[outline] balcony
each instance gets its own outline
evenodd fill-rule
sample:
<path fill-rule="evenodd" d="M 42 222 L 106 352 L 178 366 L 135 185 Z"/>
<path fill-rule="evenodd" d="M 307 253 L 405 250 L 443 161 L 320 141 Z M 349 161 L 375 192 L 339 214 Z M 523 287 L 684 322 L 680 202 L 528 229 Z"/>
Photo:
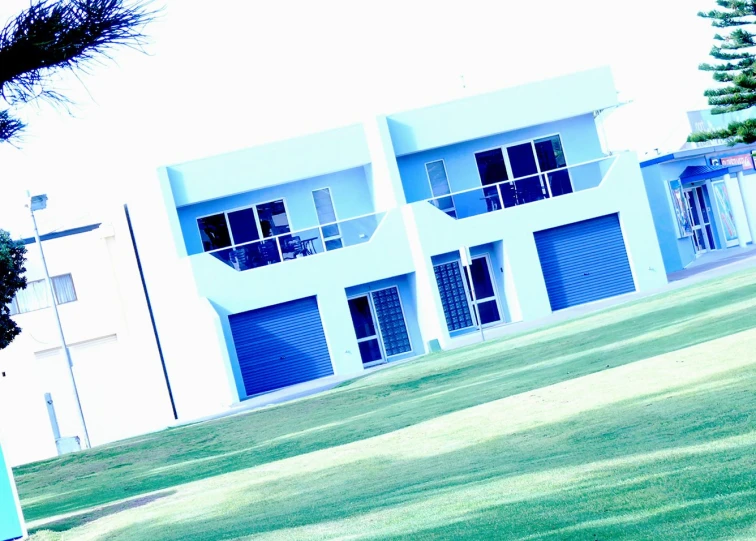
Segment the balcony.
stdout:
<path fill-rule="evenodd" d="M 531 203 L 598 187 L 611 170 L 616 160 L 616 156 L 610 156 L 537 174 L 452 193 L 426 200 L 432 205 L 456 220 L 460 220 L 512 207 L 525 205 Z"/>
<path fill-rule="evenodd" d="M 369 242 L 386 213 L 376 213 L 322 225 L 315 228 L 296 231 L 208 252 L 211 255 L 237 271 L 243 271 L 314 256 Z"/>

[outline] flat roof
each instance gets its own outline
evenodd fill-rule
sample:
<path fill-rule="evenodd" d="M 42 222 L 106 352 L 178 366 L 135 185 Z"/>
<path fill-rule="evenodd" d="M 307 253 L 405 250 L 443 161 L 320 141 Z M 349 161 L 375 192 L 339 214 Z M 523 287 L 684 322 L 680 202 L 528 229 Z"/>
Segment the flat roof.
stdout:
<path fill-rule="evenodd" d="M 732 150 L 737 150 L 756 149 L 756 143 L 752 144 L 746 144 L 730 145 L 726 144 L 714 145 L 690 149 L 681 150 L 655 157 L 641 162 L 640 165 L 642 168 L 666 162 L 692 158 L 703 156 L 709 154 Z"/>

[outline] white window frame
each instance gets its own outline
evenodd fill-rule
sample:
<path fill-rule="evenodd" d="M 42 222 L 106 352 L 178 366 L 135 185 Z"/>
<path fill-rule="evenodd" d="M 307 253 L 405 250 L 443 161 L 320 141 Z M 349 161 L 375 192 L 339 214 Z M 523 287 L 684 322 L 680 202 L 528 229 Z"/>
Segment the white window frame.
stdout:
<path fill-rule="evenodd" d="M 433 266 L 435 276 L 435 267 L 451 263 L 457 264 L 466 294 L 467 301 L 472 323 L 470 326 L 461 328 L 450 332 L 457 332 L 477 328 L 478 326 L 475 321 L 479 316 L 475 306 L 481 302 L 488 302 L 492 300 L 496 300 L 497 309 L 501 318 L 497 321 L 482 325 L 483 329 L 496 326 L 506 323 L 504 312 L 502 311 L 501 302 L 489 253 L 485 253 L 480 255 L 472 256 L 471 261 L 481 258 L 485 258 L 488 267 L 492 288 L 495 296 L 482 299 L 476 299 L 473 303 L 471 288 L 475 286 L 472 282 L 472 275 L 468 276 L 464 267 L 460 259 L 437 264 Z"/>
<path fill-rule="evenodd" d="M 400 355 L 406 355 L 414 353 L 414 349 L 410 329 L 408 324 L 401 294 L 397 285 L 377 289 L 362 293 L 352 295 L 347 298 L 348 301 L 363 297 L 367 297 L 370 310 L 376 332 L 376 334 L 366 337 L 357 340 L 357 344 L 378 338 L 379 348 L 382 356 L 380 360 L 373 361 L 362 366 L 366 368 L 389 362 L 392 357 L 396 357 Z M 407 333 L 410 346 L 410 350 L 390 356 L 386 355 L 385 345 L 383 340 L 382 331 L 373 300 L 373 293 L 389 290 L 390 289 L 395 289 L 399 300 L 402 316 Z"/>
<path fill-rule="evenodd" d="M 482 187 L 496 186 L 507 183 L 511 183 L 515 181 L 543 175 L 547 175 L 554 170 L 546 171 L 541 171 L 534 143 L 538 140 L 559 137 L 566 164 L 563 168 L 557 168 L 556 170 L 564 169 L 568 172 L 568 176 L 571 188 L 574 192 L 574 187 L 572 183 L 571 175 L 569 175 L 569 161 L 560 131 L 555 133 L 541 135 L 532 138 L 514 142 L 509 142 L 502 145 L 477 150 L 473 152 L 473 159 L 480 183 Z M 507 172 L 508 180 L 492 185 L 483 185 L 481 174 L 475 156 L 480 153 L 498 149 L 501 150 Z M 522 177 L 514 178 L 511 165 L 507 151 L 508 148 L 526 144 L 530 143 L 538 173 Z M 550 184 L 548 181 L 546 185 L 549 196 L 549 198 L 553 198 Z"/>
<path fill-rule="evenodd" d="M 242 206 L 195 217 L 195 221 L 200 242 L 202 242 L 202 232 L 199 226 L 199 220 L 206 218 L 223 214 L 229 234 L 231 244 L 226 247 L 203 251 L 203 253 L 211 253 L 222 250 L 234 248 L 238 246 L 249 244 L 266 240 L 274 240 L 281 236 L 287 235 L 292 231 L 296 230 L 292 226 L 289 210 L 285 197 L 280 197 L 270 200 L 257 202 L 250 205 Z M 280 200 L 283 202 L 290 229 L 289 233 L 284 233 L 267 237 L 263 237 L 258 213 L 257 209 L 257 205 L 276 202 Z M 259 239 L 242 243 L 236 243 L 228 216 L 228 214 L 238 211 L 252 209 Z"/>
<path fill-rule="evenodd" d="M 456 217 L 456 208 L 452 194 L 453 194 L 449 177 L 448 170 L 444 158 L 440 158 L 425 162 L 424 166 L 432 198 L 435 200 L 448 197 L 451 201 L 453 205 L 449 208 L 443 209 L 438 208 L 448 215 L 453 212 Z M 449 188 L 449 193 L 441 196 L 436 196 L 433 192 L 433 187 L 427 166 L 432 163 L 440 162 L 442 163 L 444 170 L 448 188 Z"/>
<path fill-rule="evenodd" d="M 472 304 L 479 306 L 480 303 L 495 300 L 500 319 L 497 321 L 482 325 L 483 328 L 491 327 L 505 323 L 504 314 L 502 310 L 499 295 L 492 264 L 489 253 L 485 253 L 480 255 L 471 257 L 471 263 L 477 259 L 485 259 L 488 269 L 492 288 L 494 293 L 493 297 L 488 297 L 481 299 L 477 298 L 473 302 L 471 293 L 469 299 Z M 472 280 L 472 273 L 470 273 L 470 288 L 474 287 Z M 479 314 L 479 311 L 473 309 L 472 315 Z"/>
<path fill-rule="evenodd" d="M 324 251 L 328 251 L 326 247 L 326 242 L 334 240 L 342 240 L 342 248 L 343 246 L 343 242 L 340 223 L 341 221 L 339 217 L 333 196 L 333 191 L 331 186 L 323 186 L 323 187 L 312 189 L 311 192 L 312 201 L 315 208 L 316 217 L 318 221 L 320 232 L 322 239 Z M 324 224 L 320 222 L 320 218 L 317 213 L 317 207 L 314 196 L 314 192 L 326 189 L 328 190 L 336 221 Z M 329 226 L 332 225 L 336 225 L 339 231 L 338 235 L 330 236 L 326 238 L 323 229 L 324 226 Z"/>
<path fill-rule="evenodd" d="M 78 293 L 72 277 L 72 273 L 68 272 L 50 277 L 50 286 L 52 289 L 53 298 L 49 300 L 59 306 L 72 303 L 78 301 Z M 65 276 L 71 276 L 71 282 L 75 297 L 74 299 L 63 303 L 59 302 L 57 294 L 53 280 Z M 11 314 L 11 316 L 15 316 L 27 313 L 35 312 L 41 310 L 52 307 L 52 304 L 40 307 L 33 310 L 27 310 L 21 311 L 16 294 L 8 305 L 11 306 L 15 303 L 16 308 L 16 312 Z M 28 282 L 27 287 L 32 284 L 41 283 L 45 283 L 47 279 L 39 279 Z M 46 295 L 49 296 L 49 291 L 45 284 Z"/>

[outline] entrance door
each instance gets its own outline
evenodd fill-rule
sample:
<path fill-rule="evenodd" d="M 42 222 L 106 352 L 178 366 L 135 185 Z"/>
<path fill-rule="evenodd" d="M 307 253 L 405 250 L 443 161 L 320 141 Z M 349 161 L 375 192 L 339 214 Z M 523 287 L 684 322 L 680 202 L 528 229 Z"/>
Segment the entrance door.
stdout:
<path fill-rule="evenodd" d="M 367 367 L 389 361 L 391 357 L 413 351 L 407 329 L 398 288 L 394 286 L 351 298 L 348 302 L 363 365 Z"/>
<path fill-rule="evenodd" d="M 693 241 L 696 254 L 701 254 L 716 248 L 710 220 L 710 214 L 707 208 L 703 192 L 704 186 L 697 186 L 685 190 L 686 205 L 689 211 L 693 232 Z"/>
<path fill-rule="evenodd" d="M 472 276 L 472 285 L 475 295 L 475 299 L 472 304 L 477 306 L 477 310 L 473 310 L 473 318 L 476 319 L 476 312 L 480 313 L 480 321 L 483 326 L 491 325 L 500 322 L 502 319 L 495 288 L 491 263 L 487 255 L 472 258 L 470 272 Z M 469 280 L 466 274 L 468 288 L 470 287 Z"/>

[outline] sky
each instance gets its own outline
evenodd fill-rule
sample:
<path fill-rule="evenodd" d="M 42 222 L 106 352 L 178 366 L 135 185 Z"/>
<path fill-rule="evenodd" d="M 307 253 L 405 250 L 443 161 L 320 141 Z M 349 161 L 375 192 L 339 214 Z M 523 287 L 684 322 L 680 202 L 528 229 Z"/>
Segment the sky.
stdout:
<path fill-rule="evenodd" d="M 287 0 L 244 2 L 237 0 L 156 0 L 155 6 L 164 6 L 160 18 L 145 29 L 151 38 L 144 55 L 127 49 L 116 52 L 115 61 L 91 67 L 89 74 L 61 79 L 58 87 L 75 102 L 68 112 L 41 103 L 15 110 L 29 125 L 20 147 L 0 144 L 0 226 L 18 237 L 30 234 L 30 221 L 24 205 L 24 192 L 49 194 L 48 209 L 37 214 L 43 232 L 63 228 L 96 215 L 108 203 L 139 202 L 157 182 L 158 167 L 357 122 L 369 116 L 390 113 L 605 65 L 611 66 L 621 99 L 632 103 L 610 113 L 605 125 L 611 149 L 644 151 L 681 145 L 687 132 L 685 111 L 707 107 L 702 92 L 711 85 L 710 75 L 697 70 L 698 63 L 707 61 L 714 31 L 708 21 L 696 17 L 697 10 L 715 8 L 714 0 L 637 0 L 631 4 L 598 0 L 542 0 L 537 3 L 508 0 L 449 2 L 418 0 Z M 2 0 L 0 22 L 28 6 L 28 0 Z"/>

